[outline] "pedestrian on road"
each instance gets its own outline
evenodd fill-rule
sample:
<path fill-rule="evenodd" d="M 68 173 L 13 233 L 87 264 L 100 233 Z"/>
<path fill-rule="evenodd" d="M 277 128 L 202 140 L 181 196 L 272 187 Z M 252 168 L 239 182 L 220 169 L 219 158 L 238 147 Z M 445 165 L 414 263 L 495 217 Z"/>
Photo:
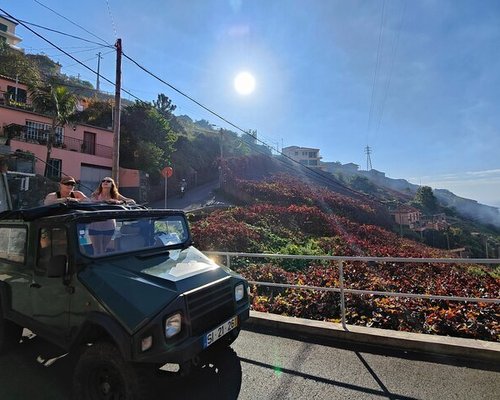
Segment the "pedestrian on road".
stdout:
<path fill-rule="evenodd" d="M 66 176 L 61 178 L 59 185 L 59 190 L 55 192 L 49 193 L 46 197 L 44 201 L 44 205 L 54 204 L 55 203 L 72 202 L 89 201 L 86 195 L 80 191 L 75 191 L 76 182 L 75 178 L 70 176 Z"/>

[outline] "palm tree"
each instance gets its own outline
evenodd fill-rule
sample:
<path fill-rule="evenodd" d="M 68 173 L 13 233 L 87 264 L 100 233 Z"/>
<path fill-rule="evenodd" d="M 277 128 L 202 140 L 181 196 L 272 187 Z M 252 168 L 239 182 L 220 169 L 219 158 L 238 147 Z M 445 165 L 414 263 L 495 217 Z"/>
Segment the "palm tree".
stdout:
<path fill-rule="evenodd" d="M 36 86 L 30 89 L 30 95 L 35 111 L 39 112 L 48 116 L 52 119 L 51 127 L 48 133 L 46 146 L 47 146 L 44 177 L 48 177 L 49 169 L 49 164 L 57 127 L 63 127 L 70 122 L 71 118 L 75 111 L 77 100 L 76 96 L 65 87 L 59 86 L 45 85 L 47 86 Z"/>

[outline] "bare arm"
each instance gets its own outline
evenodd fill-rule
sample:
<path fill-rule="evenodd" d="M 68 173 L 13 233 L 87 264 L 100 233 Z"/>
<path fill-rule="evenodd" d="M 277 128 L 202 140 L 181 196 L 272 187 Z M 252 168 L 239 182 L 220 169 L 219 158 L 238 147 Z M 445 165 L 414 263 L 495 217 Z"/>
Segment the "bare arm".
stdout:
<path fill-rule="evenodd" d="M 135 200 L 134 200 L 130 198 L 124 197 L 126 196 L 119 195 L 118 199 L 124 202 L 125 203 L 131 204 L 135 204 L 136 203 Z"/>

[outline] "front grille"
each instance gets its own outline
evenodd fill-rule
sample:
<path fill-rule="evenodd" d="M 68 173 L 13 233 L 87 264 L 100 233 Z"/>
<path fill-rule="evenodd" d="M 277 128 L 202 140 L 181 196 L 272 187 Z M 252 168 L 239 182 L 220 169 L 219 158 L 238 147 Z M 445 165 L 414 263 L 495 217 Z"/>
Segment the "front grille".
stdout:
<path fill-rule="evenodd" d="M 219 282 L 186 295 L 188 313 L 189 317 L 187 323 L 191 325 L 192 335 L 198 335 L 211 329 L 233 316 L 234 310 L 233 289 L 229 278 L 221 282 Z"/>

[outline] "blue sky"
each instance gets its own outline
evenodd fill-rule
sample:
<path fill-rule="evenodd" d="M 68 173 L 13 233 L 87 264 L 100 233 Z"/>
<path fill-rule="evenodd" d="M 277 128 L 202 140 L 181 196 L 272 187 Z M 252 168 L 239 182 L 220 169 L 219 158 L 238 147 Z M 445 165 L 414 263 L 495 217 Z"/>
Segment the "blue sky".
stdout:
<path fill-rule="evenodd" d="M 324 161 L 354 162 L 366 170 L 365 146 L 370 145 L 372 166 L 392 178 L 405 178 L 413 183 L 448 189 L 458 195 L 500 207 L 500 50 L 500 1 L 424 0 L 323 1 L 267 0 L 165 0 L 160 1 L 90 0 L 83 2 L 52 0 L 17 0 L 2 2 L 2 8 L 17 18 L 98 42 L 96 38 L 53 12 L 48 7 L 112 45 L 119 36 L 125 53 L 166 81 L 241 128 L 256 130 L 260 139 L 275 147 L 294 145 L 319 148 Z M 206 119 L 220 127 L 229 128 L 225 123 L 124 60 L 123 65 L 123 87 L 143 100 L 154 100 L 158 93 L 166 93 L 178 107 L 176 114 L 186 114 L 195 120 Z M 32 27 L 93 69 L 97 69 L 97 51 L 104 54 L 101 64 L 101 74 L 114 81 L 115 55 L 108 49 Z M 17 31 L 27 52 L 44 53 L 62 64 L 64 73 L 81 77 L 95 84 L 96 76 L 19 25 Z M 234 91 L 233 80 L 236 74 L 243 70 L 251 72 L 256 80 L 256 90 L 244 97 Z M 102 90 L 113 92 L 113 87 L 101 80 Z"/>

